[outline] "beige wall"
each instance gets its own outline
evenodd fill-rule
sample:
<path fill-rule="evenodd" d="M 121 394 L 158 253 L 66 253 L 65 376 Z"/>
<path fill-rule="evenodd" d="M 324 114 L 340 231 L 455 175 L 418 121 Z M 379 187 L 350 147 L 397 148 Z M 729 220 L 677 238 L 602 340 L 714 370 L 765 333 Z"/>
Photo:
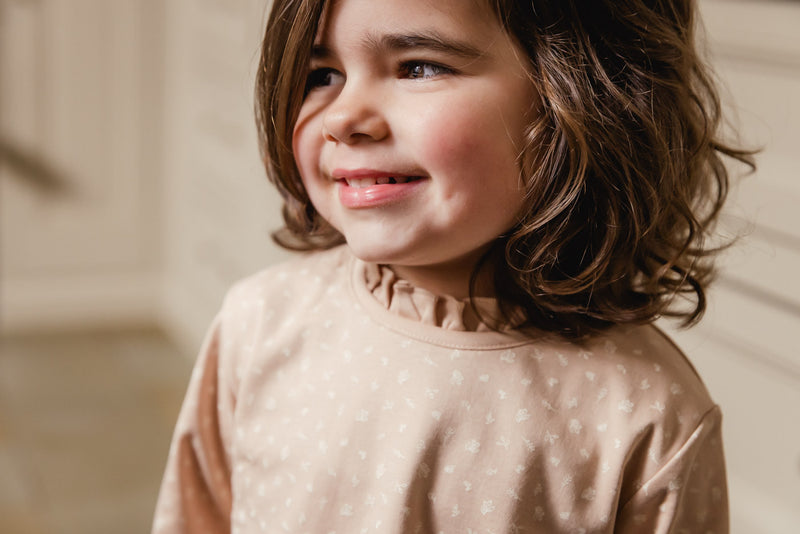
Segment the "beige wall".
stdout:
<path fill-rule="evenodd" d="M 4 329 L 37 328 L 103 322 L 145 321 L 155 313 L 156 283 L 159 276 L 159 229 L 163 224 L 158 207 L 161 172 L 158 156 L 160 141 L 160 74 L 158 26 L 150 14 L 158 11 L 158 1 L 52 0 L 29 2 L 2 0 L 0 4 L 0 253 L 0 318 Z"/>
<path fill-rule="evenodd" d="M 268 233 L 279 225 L 279 198 L 266 180 L 257 147 L 253 109 L 254 76 L 266 8 L 262 0 L 208 1 L 174 0 L 168 4 L 166 16 L 167 38 L 165 50 L 166 70 L 164 149 L 165 209 L 163 310 L 166 323 L 185 343 L 195 346 L 219 305 L 224 291 L 232 282 L 284 256 L 271 242 Z"/>
<path fill-rule="evenodd" d="M 674 334 L 700 371 L 725 415 L 724 432 L 728 459 L 735 532 L 793 532 L 800 523 L 800 426 L 796 412 L 800 404 L 800 349 L 796 334 L 800 328 L 800 211 L 800 100 L 800 2 L 782 2 L 705 0 L 703 6 L 716 69 L 730 92 L 726 100 L 730 116 L 737 122 L 746 144 L 765 148 L 758 158 L 759 167 L 755 175 L 743 178 L 733 193 L 722 228 L 730 233 L 744 233 L 742 240 L 724 256 L 720 278 L 712 293 L 709 314 L 697 328 Z"/>

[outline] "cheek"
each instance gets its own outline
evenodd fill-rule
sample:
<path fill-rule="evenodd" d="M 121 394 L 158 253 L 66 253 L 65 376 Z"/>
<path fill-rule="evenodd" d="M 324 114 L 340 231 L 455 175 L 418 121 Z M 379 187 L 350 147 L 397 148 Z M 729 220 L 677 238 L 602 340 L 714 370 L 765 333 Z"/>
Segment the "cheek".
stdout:
<path fill-rule="evenodd" d="M 446 173 L 454 178 L 478 181 L 472 185 L 481 188 L 489 188 L 496 179 L 511 180 L 508 184 L 515 188 L 518 183 L 518 167 L 517 163 L 519 139 L 514 139 L 514 133 L 509 131 L 499 109 L 489 103 L 487 107 L 464 107 L 458 111 L 452 111 L 458 108 L 451 105 L 444 108 L 451 111 L 439 111 L 425 115 L 424 123 L 417 126 L 416 130 L 422 132 L 419 137 L 421 153 L 430 172 Z"/>
<path fill-rule="evenodd" d="M 325 181 L 321 174 L 319 164 L 319 156 L 322 145 L 307 129 L 303 131 L 296 131 L 293 140 L 293 150 L 295 162 L 304 188 L 313 205 L 324 217 L 327 210 L 323 200 Z"/>
<path fill-rule="evenodd" d="M 324 144 L 321 134 L 314 127 L 313 120 L 299 121 L 293 131 L 292 146 L 295 163 L 299 172 L 302 183 L 308 197 L 317 212 L 330 222 L 330 210 L 325 195 L 324 187 L 325 183 L 320 174 L 319 164 L 321 151 Z"/>
<path fill-rule="evenodd" d="M 317 107 L 305 102 L 301 109 L 293 130 L 292 139 L 292 148 L 295 161 L 305 184 L 306 176 L 318 169 L 319 154 L 324 142 L 321 132 L 321 116 Z"/>
<path fill-rule="evenodd" d="M 292 142 L 292 149 L 296 165 L 302 176 L 305 184 L 306 169 L 310 151 L 310 141 L 309 128 L 299 125 L 294 128 Z"/>
<path fill-rule="evenodd" d="M 523 201 L 524 195 L 518 159 L 524 125 L 520 117 L 508 116 L 497 102 L 483 102 L 473 107 L 466 105 L 456 112 L 452 105 L 444 108 L 451 111 L 438 111 L 427 116 L 425 125 L 418 125 L 417 130 L 424 133 L 420 139 L 420 147 L 425 159 L 424 164 L 431 173 L 444 178 L 440 183 L 442 200 L 453 209 L 446 212 L 447 216 L 459 219 L 465 217 L 471 221 L 480 221 L 487 231 L 496 234 L 505 231 L 514 224 Z"/>
<path fill-rule="evenodd" d="M 417 127 L 417 141 L 423 165 L 431 174 L 442 174 L 461 173 L 472 167 L 473 163 L 479 163 L 480 159 L 476 153 L 482 150 L 480 136 L 476 134 L 476 124 L 463 114 L 437 112 L 429 115 L 424 122 Z"/>

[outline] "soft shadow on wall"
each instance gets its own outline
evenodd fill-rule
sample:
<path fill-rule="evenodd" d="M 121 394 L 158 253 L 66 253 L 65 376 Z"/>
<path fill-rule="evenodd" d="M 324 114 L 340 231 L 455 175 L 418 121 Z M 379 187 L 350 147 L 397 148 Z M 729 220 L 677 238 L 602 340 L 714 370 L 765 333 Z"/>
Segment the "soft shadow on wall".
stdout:
<path fill-rule="evenodd" d="M 800 195 L 798 144 L 800 140 L 800 38 L 796 30 L 800 21 L 800 2 L 701 0 L 715 68 L 727 89 L 726 107 L 747 145 L 764 149 L 757 157 L 758 172 L 741 180 L 731 194 L 728 209 L 721 230 L 745 235 L 722 257 L 720 278 L 712 290 L 709 313 L 697 328 L 674 335 L 695 363 L 725 415 L 724 429 L 734 532 L 793 533 L 800 521 L 796 505 L 800 500 L 800 426 L 792 424 L 794 407 L 800 405 L 800 354 L 795 334 L 800 323 L 800 286 L 795 279 L 800 269 L 800 217 L 797 211 Z"/>

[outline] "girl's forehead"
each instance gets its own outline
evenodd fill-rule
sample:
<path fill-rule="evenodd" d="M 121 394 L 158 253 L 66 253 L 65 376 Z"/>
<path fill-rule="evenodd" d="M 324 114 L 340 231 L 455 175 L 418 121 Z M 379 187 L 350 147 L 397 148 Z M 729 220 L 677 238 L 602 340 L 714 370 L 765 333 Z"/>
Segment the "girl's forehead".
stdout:
<path fill-rule="evenodd" d="M 494 39 L 500 26 L 487 0 L 328 0 L 322 12 L 315 41 L 316 45 L 332 40 L 338 41 L 361 38 L 364 34 L 402 33 L 406 32 L 413 33 L 425 29 L 468 37 L 472 40 Z"/>
<path fill-rule="evenodd" d="M 411 1 L 411 0 L 395 2 L 392 0 L 371 0 L 370 4 L 377 6 L 384 6 L 395 3 L 407 6 L 408 10 L 413 11 L 418 11 L 424 9 L 435 9 L 445 11 L 452 11 L 452 7 L 459 7 L 479 11 L 484 13 L 491 12 L 491 4 L 490 0 L 429 0 Z M 347 3 L 351 0 L 318 0 L 325 4 L 325 9 L 328 10 L 333 6 Z"/>

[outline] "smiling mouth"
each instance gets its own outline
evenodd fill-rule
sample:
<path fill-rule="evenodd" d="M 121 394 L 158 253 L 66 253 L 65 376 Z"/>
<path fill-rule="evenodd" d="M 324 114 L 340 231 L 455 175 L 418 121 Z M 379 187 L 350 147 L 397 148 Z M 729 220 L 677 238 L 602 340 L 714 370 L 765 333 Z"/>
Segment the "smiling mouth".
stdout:
<path fill-rule="evenodd" d="M 364 168 L 352 170 L 338 169 L 333 172 L 332 176 L 338 185 L 338 196 L 341 203 L 346 209 L 364 209 L 386 207 L 406 200 L 419 193 L 420 189 L 427 179 L 425 175 L 413 173 L 396 173 Z"/>
<path fill-rule="evenodd" d="M 403 184 L 422 179 L 422 176 L 381 176 L 379 177 L 345 178 L 338 180 L 344 182 L 350 187 L 355 188 L 365 188 L 377 185 L 384 185 Z"/>

